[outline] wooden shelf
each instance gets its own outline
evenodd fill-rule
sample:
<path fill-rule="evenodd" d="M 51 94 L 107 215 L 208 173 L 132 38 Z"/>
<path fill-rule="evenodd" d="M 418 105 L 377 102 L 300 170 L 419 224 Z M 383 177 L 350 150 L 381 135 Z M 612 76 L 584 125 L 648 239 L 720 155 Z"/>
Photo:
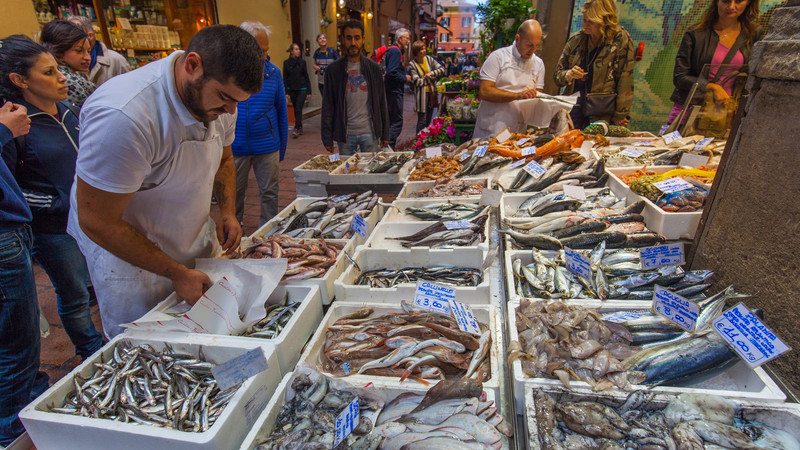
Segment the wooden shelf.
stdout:
<path fill-rule="evenodd" d="M 113 50 L 121 53 L 125 52 L 129 49 L 131 49 L 135 51 L 147 51 L 151 52 L 168 51 L 181 50 L 178 48 L 155 48 L 133 47 L 128 47 L 126 48 L 114 48 Z"/>

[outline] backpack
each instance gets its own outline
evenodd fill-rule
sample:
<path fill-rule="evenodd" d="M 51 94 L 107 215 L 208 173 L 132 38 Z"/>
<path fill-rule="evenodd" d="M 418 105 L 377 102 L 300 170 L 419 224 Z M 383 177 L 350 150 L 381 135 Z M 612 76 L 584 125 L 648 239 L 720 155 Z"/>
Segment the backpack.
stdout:
<path fill-rule="evenodd" d="M 387 69 L 386 65 L 386 61 L 384 57 L 387 51 L 387 47 L 386 45 L 376 48 L 371 58 L 378 63 L 381 72 L 381 76 L 385 77 Z"/>

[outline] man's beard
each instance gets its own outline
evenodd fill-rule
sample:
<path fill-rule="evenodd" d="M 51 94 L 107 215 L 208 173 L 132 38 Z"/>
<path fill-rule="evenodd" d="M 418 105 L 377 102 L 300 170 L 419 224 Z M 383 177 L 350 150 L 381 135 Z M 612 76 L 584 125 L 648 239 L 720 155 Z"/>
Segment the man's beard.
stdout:
<path fill-rule="evenodd" d="M 353 56 L 360 55 L 361 53 L 361 47 L 355 46 L 357 45 L 353 45 L 347 48 L 348 55 Z M 351 50 L 356 49 L 355 53 Z"/>
<path fill-rule="evenodd" d="M 183 92 L 187 109 L 195 116 L 205 123 L 207 123 L 217 118 L 212 119 L 210 115 L 211 112 L 219 112 L 215 110 L 203 110 L 201 98 L 202 96 L 201 92 L 203 87 L 206 83 L 205 79 L 202 78 L 195 81 L 188 81 Z"/>

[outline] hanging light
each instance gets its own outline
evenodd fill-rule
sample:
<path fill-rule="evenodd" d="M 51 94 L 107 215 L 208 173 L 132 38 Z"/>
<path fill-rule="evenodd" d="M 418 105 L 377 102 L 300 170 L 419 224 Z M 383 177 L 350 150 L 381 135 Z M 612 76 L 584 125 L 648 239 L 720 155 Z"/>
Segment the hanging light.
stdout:
<path fill-rule="evenodd" d="M 339 7 L 344 8 L 345 6 L 345 0 L 338 0 L 338 3 Z"/>
<path fill-rule="evenodd" d="M 371 11 L 367 13 L 367 19 L 371 19 L 370 20 L 373 18 L 373 14 Z"/>

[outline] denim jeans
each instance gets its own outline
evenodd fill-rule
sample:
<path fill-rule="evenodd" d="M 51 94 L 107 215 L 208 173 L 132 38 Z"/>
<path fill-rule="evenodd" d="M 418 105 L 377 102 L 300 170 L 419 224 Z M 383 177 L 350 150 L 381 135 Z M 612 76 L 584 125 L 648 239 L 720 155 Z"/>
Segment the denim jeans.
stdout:
<path fill-rule="evenodd" d="M 32 234 L 30 228 L 25 225 L 14 230 L 0 234 L 0 445 L 7 445 L 25 431 L 17 415 L 25 406 L 48 388 L 48 376 L 39 370 L 40 356 L 39 308 L 37 303 L 36 288 L 30 253 L 32 242 Z"/>
<path fill-rule="evenodd" d="M 260 198 L 260 217 L 259 226 L 263 225 L 278 213 L 279 173 L 280 151 L 258 155 L 234 155 L 234 160 L 236 171 L 236 216 L 238 221 L 242 223 L 248 180 L 251 166 L 253 168 L 258 186 Z"/>
<path fill-rule="evenodd" d="M 361 152 L 374 152 L 378 150 L 379 144 L 373 133 L 365 133 L 367 134 L 355 135 L 347 135 L 347 142 L 337 142 L 340 155 L 353 155 L 356 151 Z"/>
<path fill-rule="evenodd" d="M 85 258 L 73 237 L 65 233 L 53 234 L 35 233 L 32 255 L 48 275 L 57 295 L 58 313 L 65 330 L 75 348 L 78 355 L 85 359 L 101 348 L 103 344 L 103 337 L 95 328 L 91 318 L 90 301 L 93 291 L 89 273 Z"/>

